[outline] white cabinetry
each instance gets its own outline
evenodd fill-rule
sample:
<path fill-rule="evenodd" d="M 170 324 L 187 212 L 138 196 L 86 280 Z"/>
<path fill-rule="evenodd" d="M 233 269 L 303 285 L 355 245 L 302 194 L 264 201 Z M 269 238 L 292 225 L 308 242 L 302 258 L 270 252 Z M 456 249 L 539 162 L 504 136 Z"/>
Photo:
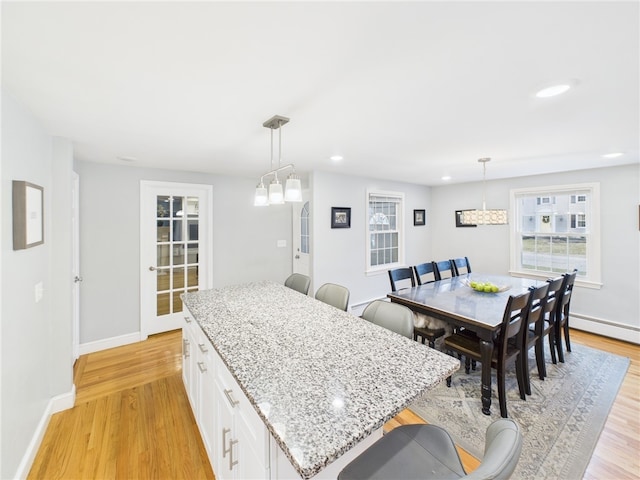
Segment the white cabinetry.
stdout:
<path fill-rule="evenodd" d="M 183 380 L 195 418 L 217 479 L 269 479 L 269 434 L 265 425 L 193 317 L 186 312 L 183 328 Z"/>
<path fill-rule="evenodd" d="M 187 314 L 183 328 L 183 380 L 195 418 L 210 460 L 214 457 L 215 446 L 214 386 L 215 368 L 214 355 L 216 355 L 211 344 L 193 318 Z"/>
<path fill-rule="evenodd" d="M 220 358 L 218 356 L 216 368 L 216 410 L 217 430 L 221 443 L 214 456 L 214 472 L 217 479 L 262 479 L 269 478 L 269 460 L 268 455 L 269 435 L 266 427 Z"/>

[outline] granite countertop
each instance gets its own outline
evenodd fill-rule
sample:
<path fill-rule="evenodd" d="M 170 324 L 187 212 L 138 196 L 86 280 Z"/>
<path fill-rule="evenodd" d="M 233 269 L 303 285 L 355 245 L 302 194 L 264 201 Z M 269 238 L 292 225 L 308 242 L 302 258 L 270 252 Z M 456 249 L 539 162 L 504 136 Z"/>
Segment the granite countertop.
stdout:
<path fill-rule="evenodd" d="M 420 394 L 433 387 L 460 367 L 458 360 L 276 283 L 259 282 L 184 294 L 183 301 L 203 330 L 280 446 L 302 478 L 310 478 L 401 411 Z"/>

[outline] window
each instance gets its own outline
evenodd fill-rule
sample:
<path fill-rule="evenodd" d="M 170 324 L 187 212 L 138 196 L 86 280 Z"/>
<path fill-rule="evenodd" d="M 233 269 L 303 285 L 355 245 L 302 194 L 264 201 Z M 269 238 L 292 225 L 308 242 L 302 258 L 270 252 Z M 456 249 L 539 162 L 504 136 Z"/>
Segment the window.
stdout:
<path fill-rule="evenodd" d="M 367 199 L 368 206 L 367 225 L 367 271 L 387 270 L 404 262 L 403 229 L 403 214 L 404 194 L 395 192 L 367 192 Z"/>
<path fill-rule="evenodd" d="M 301 210 L 301 214 L 300 218 L 301 226 L 300 233 L 301 231 L 300 244 L 300 249 L 301 253 L 308 254 L 310 249 L 309 246 L 310 245 L 309 238 L 309 218 L 310 214 L 309 209 L 309 202 L 305 202 Z"/>
<path fill-rule="evenodd" d="M 580 184 L 552 187 L 511 190 L 512 225 L 511 252 L 511 273 L 543 278 L 548 278 L 577 268 L 580 285 L 600 288 L 599 184 Z"/>

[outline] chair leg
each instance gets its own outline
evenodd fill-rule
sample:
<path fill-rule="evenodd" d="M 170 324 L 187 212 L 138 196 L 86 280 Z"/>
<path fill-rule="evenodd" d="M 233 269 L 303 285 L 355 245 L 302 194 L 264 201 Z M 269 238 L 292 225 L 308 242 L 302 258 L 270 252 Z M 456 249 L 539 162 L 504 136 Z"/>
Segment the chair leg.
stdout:
<path fill-rule="evenodd" d="M 536 341 L 535 348 L 535 353 L 538 372 L 539 377 L 542 381 L 547 376 L 546 371 L 546 367 L 544 353 L 544 343 L 542 338 L 540 338 Z M 530 392 L 527 393 L 530 394 Z"/>
<path fill-rule="evenodd" d="M 475 359 L 472 359 L 471 363 L 471 367 L 474 372 L 476 369 L 476 365 L 477 363 Z"/>
<path fill-rule="evenodd" d="M 565 339 L 566 349 L 569 352 L 571 352 L 571 348 L 570 341 L 569 332 L 568 317 L 565 321 L 564 328 L 564 335 Z"/>
<path fill-rule="evenodd" d="M 516 359 L 516 374 L 518 385 L 520 397 L 521 399 L 526 401 L 526 387 L 527 383 L 525 379 L 528 379 L 528 366 L 525 372 L 525 365 L 528 365 L 525 354 L 528 352 L 524 352 L 526 353 L 518 355 Z"/>
<path fill-rule="evenodd" d="M 446 381 L 447 387 L 451 388 L 451 383 L 452 377 L 450 376 L 448 377 L 447 377 Z"/>
<path fill-rule="evenodd" d="M 531 395 L 531 391 L 530 376 L 528 360 L 528 351 L 525 351 L 525 353 L 517 358 L 523 357 L 521 358 L 523 359 L 516 362 L 522 366 L 517 371 L 521 372 L 523 378 L 524 384 L 524 391 L 526 395 Z M 521 393 L 521 399 L 526 400 L 526 397 Z"/>
<path fill-rule="evenodd" d="M 555 343 L 558 356 L 558 361 L 562 363 L 564 363 L 564 353 L 563 351 L 561 326 L 558 326 L 555 333 Z"/>
<path fill-rule="evenodd" d="M 470 373 L 470 365 L 471 361 L 469 357 L 465 357 L 465 373 L 468 374 Z"/>
<path fill-rule="evenodd" d="M 435 341 L 431 339 L 430 339 L 428 343 L 429 347 L 431 348 L 435 348 Z M 424 341 L 423 342 L 424 344 Z"/>
<path fill-rule="evenodd" d="M 557 364 L 556 350 L 555 341 L 555 335 L 553 331 L 550 331 L 548 336 L 550 351 L 551 356 L 553 364 Z"/>
<path fill-rule="evenodd" d="M 507 412 L 506 402 L 505 381 L 505 371 L 504 366 L 500 366 L 497 370 L 497 378 L 499 402 L 500 406 L 501 417 L 506 418 L 508 417 Z"/>

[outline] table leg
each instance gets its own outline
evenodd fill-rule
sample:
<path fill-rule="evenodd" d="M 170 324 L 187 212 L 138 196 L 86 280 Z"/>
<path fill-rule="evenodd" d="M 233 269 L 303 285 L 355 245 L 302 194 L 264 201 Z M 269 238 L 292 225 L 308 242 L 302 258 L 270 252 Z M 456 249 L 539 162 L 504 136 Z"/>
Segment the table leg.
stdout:
<path fill-rule="evenodd" d="M 486 415 L 490 415 L 491 397 L 491 359 L 493 348 L 493 340 L 480 340 L 480 347 L 482 367 L 482 373 L 481 377 L 482 381 L 481 391 L 482 399 L 482 413 Z"/>

